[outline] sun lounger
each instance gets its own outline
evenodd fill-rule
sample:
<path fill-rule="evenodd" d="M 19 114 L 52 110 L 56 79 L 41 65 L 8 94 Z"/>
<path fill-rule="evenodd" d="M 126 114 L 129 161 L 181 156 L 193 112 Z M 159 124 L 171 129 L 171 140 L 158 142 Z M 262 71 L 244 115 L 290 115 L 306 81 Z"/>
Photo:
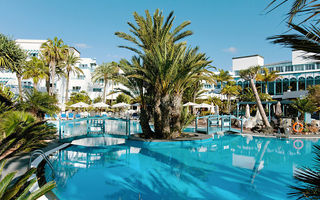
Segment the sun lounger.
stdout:
<path fill-rule="evenodd" d="M 74 114 L 72 113 L 68 113 L 68 120 L 74 119 Z"/>
<path fill-rule="evenodd" d="M 80 119 L 81 117 L 81 115 L 80 114 L 76 114 L 75 117 L 75 119 Z"/>
<path fill-rule="evenodd" d="M 67 120 L 67 115 L 64 113 L 62 113 L 60 117 L 61 120 Z"/>

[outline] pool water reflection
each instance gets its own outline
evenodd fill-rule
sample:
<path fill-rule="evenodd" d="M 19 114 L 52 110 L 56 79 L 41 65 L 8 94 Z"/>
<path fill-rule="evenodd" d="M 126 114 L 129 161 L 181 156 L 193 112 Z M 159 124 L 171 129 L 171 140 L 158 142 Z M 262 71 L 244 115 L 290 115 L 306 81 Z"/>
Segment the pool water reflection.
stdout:
<path fill-rule="evenodd" d="M 235 136 L 228 135 L 224 136 L 216 136 L 206 142 L 181 146 L 178 142 L 176 147 L 172 146 L 160 145 L 148 148 L 141 148 L 137 145 L 132 146 L 128 143 L 120 142 L 110 146 L 101 145 L 94 147 L 87 147 L 74 145 L 56 153 L 52 158 L 56 174 L 57 188 L 53 189 L 55 193 L 61 200 L 102 199 L 195 199 L 288 199 L 287 194 L 290 190 L 288 185 L 294 184 L 293 171 L 298 166 L 312 166 L 312 146 L 319 142 L 315 140 L 300 140 L 304 143 L 302 148 L 293 145 L 295 140 L 288 139 L 284 140 L 266 138 Z M 46 179 L 50 180 L 50 170 L 46 165 Z"/>

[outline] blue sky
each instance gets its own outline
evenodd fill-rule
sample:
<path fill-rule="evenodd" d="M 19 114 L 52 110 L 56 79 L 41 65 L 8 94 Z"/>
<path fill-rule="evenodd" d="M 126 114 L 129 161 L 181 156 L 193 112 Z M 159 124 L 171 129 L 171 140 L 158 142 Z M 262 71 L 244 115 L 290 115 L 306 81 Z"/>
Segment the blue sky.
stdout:
<path fill-rule="evenodd" d="M 127 21 L 134 21 L 132 13 L 136 11 L 142 15 L 147 8 L 152 14 L 157 7 L 163 11 L 166 17 L 172 9 L 176 17 L 175 25 L 189 19 L 192 23 L 189 27 L 195 34 L 185 40 L 192 46 L 199 46 L 201 52 L 205 52 L 213 61 L 213 65 L 219 68 L 230 69 L 233 57 L 257 54 L 264 56 L 266 64 L 286 60 L 291 60 L 291 50 L 280 46 L 274 45 L 267 41 L 266 37 L 286 32 L 287 28 L 283 20 L 288 8 L 282 7 L 266 15 L 264 9 L 268 4 L 269 0 L 227 0 L 223 1 L 211 0 L 129 0 L 88 1 L 80 0 L 30 0 L 26 1 L 16 0 L 0 0 L 1 13 L 0 11 L 0 32 L 16 39 L 47 39 L 56 36 L 63 39 L 66 44 L 74 46 L 80 51 L 82 57 L 96 58 L 98 63 L 116 61 L 125 58 L 129 59 L 134 53 L 116 46 L 128 43 L 114 35 L 115 31 L 129 32 Z"/>

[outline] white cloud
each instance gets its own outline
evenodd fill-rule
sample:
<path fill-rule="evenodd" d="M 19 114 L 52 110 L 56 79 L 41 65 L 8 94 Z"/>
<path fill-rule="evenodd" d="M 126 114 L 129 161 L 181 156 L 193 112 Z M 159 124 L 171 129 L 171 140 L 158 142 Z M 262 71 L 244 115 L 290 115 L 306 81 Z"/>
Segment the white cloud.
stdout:
<path fill-rule="evenodd" d="M 86 49 L 87 48 L 92 48 L 90 46 L 84 43 L 75 43 L 74 45 L 78 48 Z"/>
<path fill-rule="evenodd" d="M 122 56 L 111 54 L 107 54 L 105 55 L 109 58 L 120 58 Z"/>
<path fill-rule="evenodd" d="M 225 52 L 232 53 L 236 53 L 237 52 L 237 48 L 231 46 L 231 47 L 228 48 L 223 50 Z"/>

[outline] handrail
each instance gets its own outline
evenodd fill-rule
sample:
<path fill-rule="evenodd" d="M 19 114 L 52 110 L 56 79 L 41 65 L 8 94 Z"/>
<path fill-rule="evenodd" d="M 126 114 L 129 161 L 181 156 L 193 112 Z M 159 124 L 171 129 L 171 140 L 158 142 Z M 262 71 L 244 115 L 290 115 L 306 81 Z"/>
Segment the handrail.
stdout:
<path fill-rule="evenodd" d="M 55 172 L 53 166 L 51 162 L 45 153 L 45 152 L 39 149 L 34 151 L 33 151 L 30 156 L 29 161 L 28 169 L 32 168 L 31 167 L 31 163 L 33 156 L 38 155 L 42 156 L 43 158 L 44 159 L 45 159 L 52 171 L 52 178 L 55 178 Z"/>

